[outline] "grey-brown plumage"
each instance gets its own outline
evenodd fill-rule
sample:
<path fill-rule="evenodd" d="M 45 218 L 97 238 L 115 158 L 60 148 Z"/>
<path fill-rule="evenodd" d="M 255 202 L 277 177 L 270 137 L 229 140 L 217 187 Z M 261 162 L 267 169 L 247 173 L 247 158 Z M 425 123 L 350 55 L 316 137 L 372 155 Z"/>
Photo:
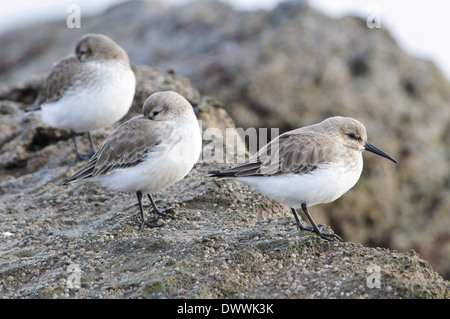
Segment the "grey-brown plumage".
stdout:
<path fill-rule="evenodd" d="M 32 111 L 41 109 L 41 104 L 53 102 L 59 100 L 64 94 L 67 89 L 71 87 L 73 82 L 80 81 L 83 75 L 82 69 L 83 69 L 82 65 L 76 56 L 70 56 L 60 60 L 51 70 L 46 79 L 43 86 L 39 92 L 39 94 L 32 107 L 27 110 Z M 71 72 L 67 72 L 70 68 Z"/>
<path fill-rule="evenodd" d="M 71 177 L 64 180 L 64 185 L 87 178 L 104 175 L 116 169 L 127 168 L 132 167 L 142 162 L 150 152 L 156 148 L 161 142 L 159 130 L 155 128 L 155 121 L 149 121 L 148 114 L 144 114 L 136 117 L 122 124 L 108 136 L 99 149 L 83 167 Z"/>
<path fill-rule="evenodd" d="M 217 177 L 224 176 L 233 176 L 237 177 L 252 176 L 275 176 L 288 173 L 299 174 L 306 174 L 317 168 L 317 165 L 330 161 L 333 157 L 332 148 L 328 147 L 320 137 L 318 139 L 314 132 L 303 131 L 299 129 L 284 134 L 262 148 L 250 159 L 248 163 L 231 168 L 220 170 L 221 174 Z"/>
<path fill-rule="evenodd" d="M 334 140 L 338 143 L 338 138 L 343 137 L 347 141 L 346 145 L 353 149 L 359 149 L 359 143 L 367 140 L 366 129 L 357 122 L 347 120 L 348 118 L 334 117 L 333 120 L 326 121 L 327 125 L 316 124 L 296 129 L 285 133 L 277 137 L 263 147 L 246 163 L 232 168 L 220 170 L 217 177 L 221 177 L 232 176 L 236 177 L 255 176 L 274 176 L 286 174 L 306 174 L 316 169 L 318 165 L 332 161 L 342 151 L 335 144 L 329 142 Z M 355 136 L 353 140 L 347 137 L 347 133 Z M 339 135 L 334 134 L 339 131 Z"/>

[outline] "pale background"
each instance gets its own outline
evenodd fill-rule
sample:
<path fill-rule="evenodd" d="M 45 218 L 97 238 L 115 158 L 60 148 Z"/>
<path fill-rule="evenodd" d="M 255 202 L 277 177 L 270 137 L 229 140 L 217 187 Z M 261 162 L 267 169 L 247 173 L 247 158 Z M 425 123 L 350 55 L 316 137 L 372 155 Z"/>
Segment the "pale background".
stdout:
<path fill-rule="evenodd" d="M 375 7 L 380 13 L 381 28 L 388 29 L 401 47 L 412 55 L 434 61 L 450 80 L 450 43 L 449 39 L 450 29 L 450 1 L 438 0 L 431 0 L 423 1 L 418 0 L 402 1 L 378 0 L 308 0 L 311 6 L 333 17 L 339 17 L 350 14 L 359 16 L 364 19 L 368 18 Z M 1 0 L 0 11 L 0 33 L 19 27 L 35 24 L 48 20 L 66 19 L 70 15 L 66 11 L 68 5 L 74 3 L 80 6 L 82 15 L 98 13 L 106 8 L 125 0 L 43 0 L 39 1 L 23 0 L 17 0 L 11 1 Z M 223 0 L 242 10 L 265 9 L 272 9 L 281 0 Z M 188 2 L 190 0 L 166 0 L 165 3 L 175 4 Z"/>

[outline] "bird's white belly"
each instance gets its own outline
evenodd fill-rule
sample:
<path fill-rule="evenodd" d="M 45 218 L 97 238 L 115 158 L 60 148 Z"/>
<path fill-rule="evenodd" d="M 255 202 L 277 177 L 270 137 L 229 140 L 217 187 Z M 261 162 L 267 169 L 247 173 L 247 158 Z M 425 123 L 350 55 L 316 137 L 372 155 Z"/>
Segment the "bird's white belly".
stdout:
<path fill-rule="evenodd" d="M 189 172 L 193 165 L 193 163 L 184 162 L 175 164 L 167 160 L 164 155 L 157 159 L 152 159 L 152 161 L 143 162 L 131 168 L 121 169 L 116 170 L 106 175 L 92 178 L 92 181 L 97 181 L 101 183 L 101 185 L 111 190 L 126 192 L 132 192 L 141 191 L 144 193 L 154 193 L 171 185 L 179 181 Z"/>
<path fill-rule="evenodd" d="M 341 196 L 356 184 L 362 172 L 362 155 L 355 166 L 351 167 L 333 165 L 333 163 L 325 164 L 321 167 L 310 173 L 301 175 L 291 174 L 275 176 L 257 177 L 240 177 L 235 179 L 246 183 L 265 195 L 274 200 L 293 208 L 300 208 L 302 203 L 306 203 L 307 207 L 322 203 L 332 202 Z"/>
<path fill-rule="evenodd" d="M 87 132 L 112 125 L 126 115 L 133 101 L 135 90 L 135 78 L 134 73 L 130 70 L 124 69 L 119 71 L 115 70 L 103 70 L 102 76 L 95 80 L 90 81 L 89 85 L 81 87 L 75 84 L 73 88 L 68 90 L 62 98 L 55 102 L 43 104 L 41 107 L 41 115 L 43 122 L 50 126 L 65 129 L 70 129 L 76 132 Z"/>
<path fill-rule="evenodd" d="M 161 144 L 161 147 L 148 155 L 147 159 L 136 166 L 122 169 L 117 169 L 107 174 L 91 178 L 90 180 L 94 182 L 98 182 L 103 186 L 112 190 L 126 192 L 134 192 L 139 191 L 150 194 L 168 187 L 184 178 L 190 171 L 199 158 L 202 142 L 199 128 L 197 122 L 194 123 L 198 126 L 194 130 L 178 127 L 179 140 L 171 145 L 165 145 Z"/>

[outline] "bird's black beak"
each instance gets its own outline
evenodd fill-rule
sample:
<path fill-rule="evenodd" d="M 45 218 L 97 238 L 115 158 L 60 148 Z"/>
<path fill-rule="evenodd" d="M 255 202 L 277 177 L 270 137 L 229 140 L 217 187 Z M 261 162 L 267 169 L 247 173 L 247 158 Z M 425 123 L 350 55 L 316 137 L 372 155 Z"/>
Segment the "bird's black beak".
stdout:
<path fill-rule="evenodd" d="M 376 154 L 386 158 L 394 162 L 394 163 L 398 163 L 397 160 L 392 157 L 376 147 L 368 142 L 366 142 L 364 148 L 365 146 L 365 150 Z"/>

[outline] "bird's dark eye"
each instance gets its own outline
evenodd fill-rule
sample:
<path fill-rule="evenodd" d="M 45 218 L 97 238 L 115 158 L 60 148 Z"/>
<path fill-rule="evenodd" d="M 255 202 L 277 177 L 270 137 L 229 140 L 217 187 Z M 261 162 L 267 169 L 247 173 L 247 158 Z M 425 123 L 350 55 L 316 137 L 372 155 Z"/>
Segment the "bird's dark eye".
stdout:
<path fill-rule="evenodd" d="M 78 58 L 81 60 L 84 58 L 87 53 L 87 51 L 85 50 L 79 50 L 78 53 Z"/>
<path fill-rule="evenodd" d="M 152 116 L 154 117 L 158 115 L 161 111 L 156 110 L 152 112 Z"/>
<path fill-rule="evenodd" d="M 347 136 L 352 139 L 356 139 L 356 135 L 353 133 L 347 133 Z"/>

